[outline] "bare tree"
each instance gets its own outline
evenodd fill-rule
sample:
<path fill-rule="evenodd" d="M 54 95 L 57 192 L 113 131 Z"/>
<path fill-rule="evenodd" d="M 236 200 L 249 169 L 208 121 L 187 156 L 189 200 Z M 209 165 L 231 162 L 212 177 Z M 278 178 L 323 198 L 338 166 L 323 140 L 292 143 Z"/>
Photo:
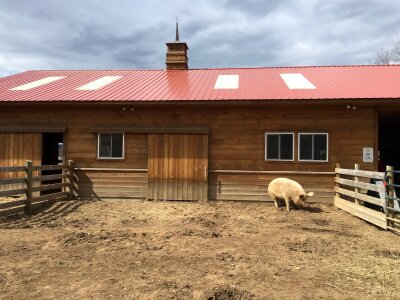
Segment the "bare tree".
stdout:
<path fill-rule="evenodd" d="M 400 63 L 400 40 L 399 39 L 394 45 L 392 49 L 381 49 L 376 53 L 375 60 L 375 64 L 381 65 L 396 64 Z"/>
<path fill-rule="evenodd" d="M 386 65 L 391 63 L 392 59 L 392 54 L 390 50 L 382 49 L 380 49 L 376 54 L 375 60 L 375 64 L 380 65 Z"/>
<path fill-rule="evenodd" d="M 393 59 L 395 63 L 400 63 L 400 41 L 397 41 L 394 46 L 393 51 Z"/>

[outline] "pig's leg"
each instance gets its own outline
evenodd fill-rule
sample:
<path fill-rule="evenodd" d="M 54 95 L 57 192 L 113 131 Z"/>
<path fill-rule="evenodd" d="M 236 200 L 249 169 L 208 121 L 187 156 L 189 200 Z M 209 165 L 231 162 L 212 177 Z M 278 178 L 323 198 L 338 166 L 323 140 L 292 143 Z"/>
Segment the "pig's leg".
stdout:
<path fill-rule="evenodd" d="M 274 201 L 276 207 L 278 208 L 279 207 L 278 204 L 276 196 L 274 194 L 270 194 L 271 199 Z"/>
<path fill-rule="evenodd" d="M 285 199 L 287 211 L 288 213 L 290 210 L 290 198 L 286 197 L 285 198 Z"/>

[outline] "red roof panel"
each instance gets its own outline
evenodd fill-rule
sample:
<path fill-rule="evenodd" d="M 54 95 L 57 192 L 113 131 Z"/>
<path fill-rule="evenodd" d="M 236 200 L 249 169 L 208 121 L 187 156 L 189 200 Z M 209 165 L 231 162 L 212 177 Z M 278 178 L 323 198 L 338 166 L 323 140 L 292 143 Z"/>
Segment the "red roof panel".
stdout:
<path fill-rule="evenodd" d="M 310 99 L 352 99 L 395 98 L 400 99 L 400 65 L 382 66 L 375 66 L 303 67 L 295 67 L 207 69 L 196 69 L 184 71 L 148 70 L 78 70 L 30 71 L 6 77 L 0 79 L 0 101 L 4 102 L 13 101 L 81 101 L 87 102 L 96 101 L 192 101 L 196 100 L 205 101 L 235 100 Z M 282 73 L 300 73 L 317 88 L 315 89 L 289 89 L 281 77 Z M 239 75 L 239 89 L 213 89 L 219 75 Z M 104 76 L 122 76 L 121 78 L 98 89 L 88 91 L 75 89 Z M 27 90 L 9 90 L 16 87 L 45 78 L 50 76 L 65 76 L 65 78 L 55 81 Z"/>

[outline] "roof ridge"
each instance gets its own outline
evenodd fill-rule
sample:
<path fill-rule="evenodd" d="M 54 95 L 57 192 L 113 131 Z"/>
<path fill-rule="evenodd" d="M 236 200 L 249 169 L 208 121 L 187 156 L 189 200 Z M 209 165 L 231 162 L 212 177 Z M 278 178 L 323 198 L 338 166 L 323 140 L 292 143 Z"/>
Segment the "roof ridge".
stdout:
<path fill-rule="evenodd" d="M 382 67 L 400 67 L 400 64 L 381 65 L 367 64 L 359 64 L 357 65 L 315 65 L 307 66 L 303 65 L 297 66 L 268 66 L 246 67 L 229 67 L 207 68 L 194 68 L 186 70 L 188 71 L 211 70 L 235 70 L 239 69 L 243 70 L 250 69 L 286 69 L 323 68 L 356 68 L 363 67 L 367 68 Z M 140 71 L 153 72 L 157 72 L 164 71 L 173 72 L 177 71 L 181 72 L 182 70 L 151 69 L 150 69 L 35 69 L 29 70 L 23 72 L 5 76 L 0 78 L 4 78 L 15 75 L 30 72 L 111 72 L 115 71 L 120 72 Z"/>

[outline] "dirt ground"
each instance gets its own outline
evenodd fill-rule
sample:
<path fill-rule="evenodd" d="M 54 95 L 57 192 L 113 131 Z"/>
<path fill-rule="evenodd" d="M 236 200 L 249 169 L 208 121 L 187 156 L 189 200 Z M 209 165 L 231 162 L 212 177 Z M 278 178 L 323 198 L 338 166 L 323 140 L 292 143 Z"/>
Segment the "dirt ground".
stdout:
<path fill-rule="evenodd" d="M 86 202 L 73 201 L 57 203 L 29 218 L 17 217 L 0 220 L 0 299 L 283 299 L 353 299 L 400 298 L 400 236 L 383 231 L 329 205 L 313 204 L 312 211 L 294 210 L 288 213 L 283 208 L 277 209 L 269 204 L 231 203 L 195 203 L 130 201 Z"/>

